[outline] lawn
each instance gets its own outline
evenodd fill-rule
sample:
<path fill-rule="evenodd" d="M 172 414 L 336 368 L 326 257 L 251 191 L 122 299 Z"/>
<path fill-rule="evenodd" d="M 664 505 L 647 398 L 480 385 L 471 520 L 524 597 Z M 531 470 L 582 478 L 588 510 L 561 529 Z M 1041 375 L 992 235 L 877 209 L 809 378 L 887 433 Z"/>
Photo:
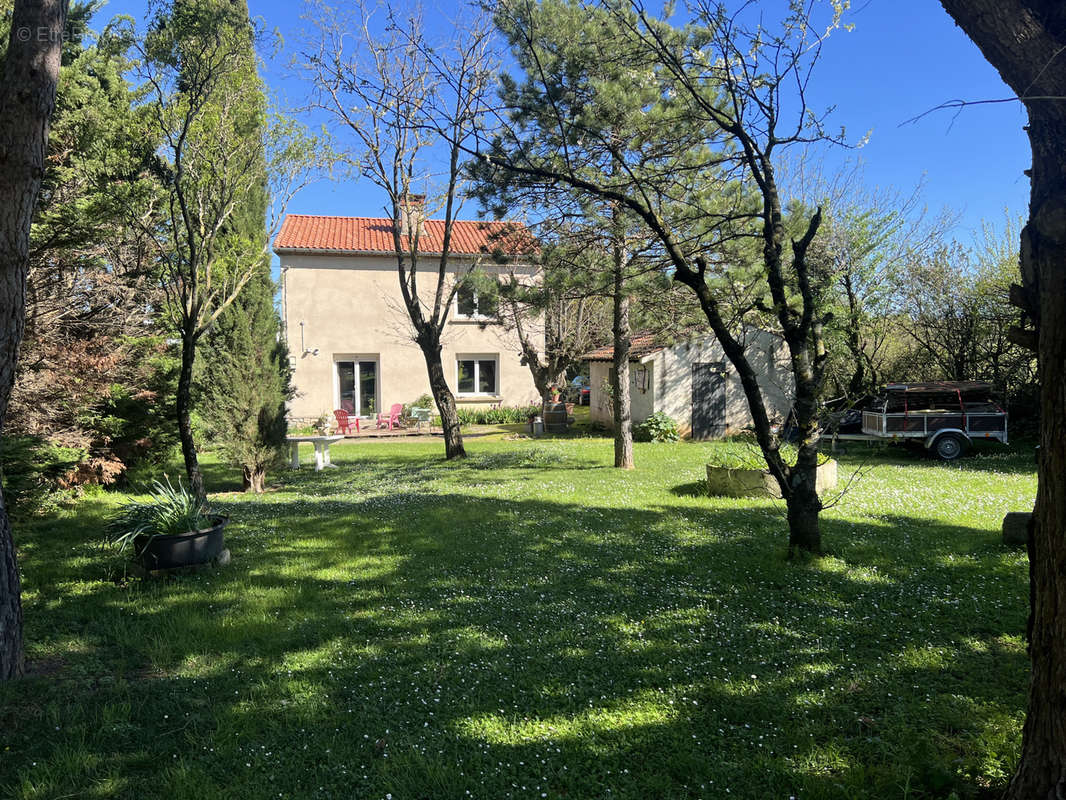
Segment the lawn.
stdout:
<path fill-rule="evenodd" d="M 114 560 L 99 545 L 100 520 L 120 497 L 84 499 L 72 512 L 18 527 L 31 678 L 0 687 L 0 796 L 19 798 L 760 798 L 985 798 L 1004 785 L 1018 752 L 1028 672 L 1023 640 L 1027 601 L 1027 557 L 1000 544 L 997 531 L 1004 511 L 1029 509 L 1036 490 L 1031 449 L 990 450 L 951 467 L 897 453 L 852 453 L 842 459 L 842 474 L 865 473 L 824 517 L 825 558 L 786 561 L 782 506 L 774 501 L 714 499 L 700 493 L 702 467 L 715 444 L 637 445 L 634 473 L 611 470 L 609 441 L 593 438 L 543 441 L 470 440 L 465 463 L 444 463 L 440 442 L 360 442 L 333 447 L 336 471 L 277 472 L 275 491 L 255 499 L 231 493 L 233 474 L 212 465 L 213 504 L 234 519 L 226 534 L 234 561 L 226 568 L 170 580 L 109 580 Z"/>

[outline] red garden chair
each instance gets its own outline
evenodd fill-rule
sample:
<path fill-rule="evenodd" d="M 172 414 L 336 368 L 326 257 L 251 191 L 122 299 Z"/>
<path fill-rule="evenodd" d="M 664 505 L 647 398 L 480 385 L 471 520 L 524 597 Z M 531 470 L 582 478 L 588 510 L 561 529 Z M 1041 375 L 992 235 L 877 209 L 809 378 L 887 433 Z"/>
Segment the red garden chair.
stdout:
<path fill-rule="evenodd" d="M 403 404 L 393 404 L 388 415 L 379 413 L 377 417 L 377 428 L 387 428 L 390 432 L 396 427 L 400 427 L 400 417 L 402 413 Z"/>
<path fill-rule="evenodd" d="M 339 433 L 351 435 L 352 422 L 354 422 L 355 433 L 360 433 L 360 428 L 359 417 L 354 415 L 349 416 L 348 412 L 342 409 L 336 409 L 334 413 L 336 420 Z"/>

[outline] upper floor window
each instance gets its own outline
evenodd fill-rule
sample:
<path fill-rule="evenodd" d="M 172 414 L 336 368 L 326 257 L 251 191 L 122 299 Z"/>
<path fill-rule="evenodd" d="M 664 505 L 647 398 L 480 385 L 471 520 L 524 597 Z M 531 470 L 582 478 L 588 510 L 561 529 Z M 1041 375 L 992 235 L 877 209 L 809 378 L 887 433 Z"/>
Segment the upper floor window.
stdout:
<path fill-rule="evenodd" d="M 498 305 L 495 297 L 481 293 L 472 286 L 463 284 L 457 289 L 455 302 L 456 306 L 455 316 L 461 319 L 484 320 L 495 320 L 498 316 Z"/>

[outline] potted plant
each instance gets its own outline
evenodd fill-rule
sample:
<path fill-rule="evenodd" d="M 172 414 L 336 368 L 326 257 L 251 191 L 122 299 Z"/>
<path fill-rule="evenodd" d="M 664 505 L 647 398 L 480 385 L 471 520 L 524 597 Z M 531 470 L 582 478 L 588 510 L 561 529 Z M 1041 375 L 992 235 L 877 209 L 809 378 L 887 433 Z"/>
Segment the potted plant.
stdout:
<path fill-rule="evenodd" d="M 316 421 L 313 427 L 318 434 L 323 436 L 327 436 L 330 434 L 331 426 L 331 420 L 330 415 L 323 413 Z"/>
<path fill-rule="evenodd" d="M 715 496 L 741 497 L 748 496 L 761 496 L 781 499 L 781 491 L 776 479 L 769 471 L 760 451 L 750 442 L 732 441 L 718 443 L 706 468 L 708 494 Z M 820 458 L 816 476 L 818 494 L 833 489 L 837 486 L 837 464 L 835 460 Z M 792 445 L 784 444 L 781 448 L 782 455 L 790 463 L 795 463 L 796 451 Z"/>
<path fill-rule="evenodd" d="M 147 569 L 166 569 L 207 563 L 219 557 L 223 551 L 223 530 L 228 521 L 225 516 L 209 513 L 205 503 L 180 482 L 176 489 L 167 478 L 165 484 L 155 479 L 148 500 L 130 500 L 109 521 L 106 531 L 108 541 L 119 548 L 120 553 L 132 546 L 134 559 Z"/>

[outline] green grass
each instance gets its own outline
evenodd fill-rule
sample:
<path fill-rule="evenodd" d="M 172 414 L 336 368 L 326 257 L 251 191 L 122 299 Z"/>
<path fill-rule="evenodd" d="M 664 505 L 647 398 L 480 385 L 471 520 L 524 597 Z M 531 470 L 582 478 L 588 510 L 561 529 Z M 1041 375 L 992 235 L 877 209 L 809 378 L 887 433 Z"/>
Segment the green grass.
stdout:
<path fill-rule="evenodd" d="M 1018 753 L 1028 671 L 1023 639 L 1027 604 L 1027 558 L 998 543 L 1001 515 L 1030 507 L 1035 491 L 1031 449 L 992 450 L 949 467 L 890 451 L 842 457 L 842 474 L 866 473 L 824 517 L 825 557 L 788 562 L 781 505 L 773 501 L 716 499 L 701 495 L 701 473 L 716 444 L 637 444 L 637 471 L 610 470 L 610 442 L 600 439 L 485 441 L 471 440 L 468 461 L 443 463 L 440 442 L 355 442 L 332 448 L 339 470 L 278 472 L 276 490 L 260 498 L 216 493 L 212 504 L 234 520 L 226 534 L 234 559 L 228 568 L 170 580 L 115 582 L 99 542 L 104 517 L 122 497 L 88 498 L 70 513 L 18 527 L 31 678 L 0 687 L 0 796 L 18 798 L 698 798 L 990 798 L 1004 784 Z M 231 490 L 237 477 L 214 464 L 208 486 Z"/>

